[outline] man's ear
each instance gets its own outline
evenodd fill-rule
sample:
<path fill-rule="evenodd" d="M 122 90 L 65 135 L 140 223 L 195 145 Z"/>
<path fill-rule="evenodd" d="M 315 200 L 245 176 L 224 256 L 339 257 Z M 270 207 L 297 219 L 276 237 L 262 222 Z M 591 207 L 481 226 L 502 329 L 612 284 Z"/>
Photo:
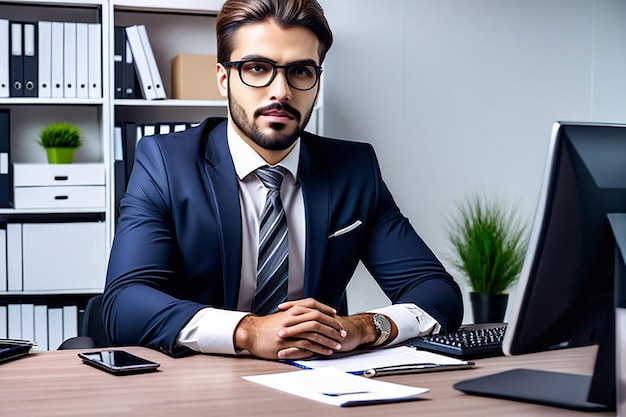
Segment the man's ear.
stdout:
<path fill-rule="evenodd" d="M 218 63 L 216 66 L 217 86 L 220 93 L 225 99 L 228 94 L 228 70 L 222 65 Z"/>

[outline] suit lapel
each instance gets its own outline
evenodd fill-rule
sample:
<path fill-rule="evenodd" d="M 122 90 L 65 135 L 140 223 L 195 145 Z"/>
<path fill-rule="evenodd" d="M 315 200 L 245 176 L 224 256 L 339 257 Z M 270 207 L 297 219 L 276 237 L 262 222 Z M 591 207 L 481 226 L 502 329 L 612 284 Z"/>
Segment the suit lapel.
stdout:
<path fill-rule="evenodd" d="M 300 179 L 302 186 L 304 202 L 306 223 L 306 243 L 304 273 L 304 285 L 303 292 L 304 297 L 315 297 L 317 288 L 319 284 L 324 254 L 326 250 L 329 218 L 329 183 L 328 172 L 321 158 L 315 154 L 314 143 L 303 135 L 302 141 L 300 165 Z"/>
<path fill-rule="evenodd" d="M 214 196 L 214 201 L 209 202 L 211 206 L 215 208 L 218 217 L 216 221 L 220 228 L 220 235 L 222 258 L 222 264 L 224 280 L 224 295 L 225 309 L 236 309 L 240 285 L 242 233 L 238 189 L 237 181 L 233 163 L 228 147 L 226 130 L 227 122 L 219 124 L 208 133 L 205 156 L 207 164 L 205 169 L 209 186 L 214 191 L 209 194 Z"/>

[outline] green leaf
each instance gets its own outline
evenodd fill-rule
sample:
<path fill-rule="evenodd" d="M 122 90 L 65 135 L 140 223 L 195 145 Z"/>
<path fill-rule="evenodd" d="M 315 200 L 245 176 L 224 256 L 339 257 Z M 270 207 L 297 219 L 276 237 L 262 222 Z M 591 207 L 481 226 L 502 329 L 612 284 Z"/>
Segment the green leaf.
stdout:
<path fill-rule="evenodd" d="M 38 142 L 42 147 L 47 148 L 59 147 L 62 148 L 77 148 L 82 145 L 81 136 L 81 132 L 77 127 L 65 122 L 59 123 L 52 123 L 47 126 L 41 131 L 39 136 L 40 140 Z"/>
<path fill-rule="evenodd" d="M 527 233 L 528 225 L 520 221 L 514 208 L 508 208 L 501 202 L 495 199 L 489 199 L 483 196 L 475 196 L 466 200 L 458 206 L 460 212 L 448 222 L 447 235 L 455 252 L 450 261 L 455 268 L 465 275 L 474 292 L 498 295 L 507 291 L 517 280 L 522 267 L 527 247 Z"/>

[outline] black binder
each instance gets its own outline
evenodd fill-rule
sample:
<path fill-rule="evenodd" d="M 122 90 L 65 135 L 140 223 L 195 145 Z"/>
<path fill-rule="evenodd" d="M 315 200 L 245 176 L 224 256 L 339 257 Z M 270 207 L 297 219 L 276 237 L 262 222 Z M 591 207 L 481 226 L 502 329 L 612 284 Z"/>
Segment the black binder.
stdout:
<path fill-rule="evenodd" d="M 137 88 L 139 84 L 138 78 L 130 45 L 126 39 L 125 44 L 125 50 L 123 68 L 123 96 L 127 99 L 139 99 L 143 98 L 142 94 L 139 88 Z"/>
<path fill-rule="evenodd" d="M 12 21 L 10 24 L 10 80 L 11 84 L 10 97 L 24 97 L 24 71 L 23 48 L 23 34 L 22 23 Z"/>
<path fill-rule="evenodd" d="M 13 171 L 11 154 L 10 149 L 10 111 L 7 109 L 0 109 L 0 208 L 11 208 L 13 204 Z"/>
<path fill-rule="evenodd" d="M 24 87 L 24 97 L 38 97 L 38 69 L 37 46 L 37 25 L 34 23 L 23 23 L 23 66 L 24 73 L 23 77 Z"/>
<path fill-rule="evenodd" d="M 124 89 L 123 91 L 124 79 L 125 53 L 126 49 L 126 37 L 125 28 L 121 26 L 115 26 L 114 29 L 114 98 L 119 99 L 124 98 Z"/>

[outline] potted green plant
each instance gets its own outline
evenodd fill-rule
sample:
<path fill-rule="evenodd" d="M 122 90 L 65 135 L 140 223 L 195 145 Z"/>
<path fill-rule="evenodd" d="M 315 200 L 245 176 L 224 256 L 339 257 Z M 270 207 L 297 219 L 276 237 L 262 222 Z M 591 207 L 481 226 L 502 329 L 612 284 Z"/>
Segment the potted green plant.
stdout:
<path fill-rule="evenodd" d="M 470 298 L 475 323 L 503 322 L 508 300 L 507 290 L 518 280 L 524 259 L 527 245 L 527 233 L 528 225 L 520 220 L 514 208 L 508 207 L 497 199 L 490 199 L 479 195 L 467 199 L 459 205 L 459 213 L 448 223 L 448 237 L 455 252 L 451 259 L 452 265 L 466 277 L 471 288 Z"/>
<path fill-rule="evenodd" d="M 51 123 L 44 128 L 40 133 L 40 138 L 38 142 L 46 151 L 48 162 L 54 164 L 70 163 L 72 162 L 75 149 L 82 145 L 81 136 L 81 131 L 76 127 L 64 121 L 59 123 Z"/>

